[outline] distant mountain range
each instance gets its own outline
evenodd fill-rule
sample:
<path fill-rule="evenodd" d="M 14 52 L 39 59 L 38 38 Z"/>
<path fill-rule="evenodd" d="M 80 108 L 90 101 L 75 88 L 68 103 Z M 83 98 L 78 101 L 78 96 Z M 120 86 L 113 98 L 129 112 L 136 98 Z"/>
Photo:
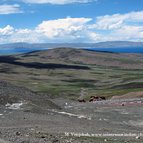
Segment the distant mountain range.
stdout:
<path fill-rule="evenodd" d="M 45 50 L 53 48 L 64 47 L 78 48 L 91 50 L 100 51 L 112 52 L 131 53 L 143 53 L 143 42 L 137 42 L 119 41 L 107 41 L 109 42 L 92 43 L 31 43 L 33 44 L 27 43 L 19 43 L 1 44 L 0 47 L 0 55 L 7 54 L 25 53 L 39 50 Z"/>

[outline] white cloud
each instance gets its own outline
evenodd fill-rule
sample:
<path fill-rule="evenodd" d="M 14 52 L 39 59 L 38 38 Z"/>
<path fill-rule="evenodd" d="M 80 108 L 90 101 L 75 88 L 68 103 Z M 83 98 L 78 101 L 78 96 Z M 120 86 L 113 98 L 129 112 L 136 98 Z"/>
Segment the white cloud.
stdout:
<path fill-rule="evenodd" d="M 82 41 L 87 42 L 90 40 L 92 40 L 92 37 L 96 38 L 99 36 L 94 32 L 90 32 L 87 28 L 88 22 L 92 21 L 92 19 L 88 18 L 68 18 L 70 17 L 63 19 L 52 20 L 44 21 L 32 30 L 28 29 L 15 29 L 9 25 L 3 28 L 1 28 L 0 33 L 0 37 L 1 37 L 0 41 L 1 43 L 10 42 L 75 42 Z M 6 33 L 8 34 L 5 34 L 5 38 L 2 38 L 4 33 Z M 12 32 L 9 35 L 8 33 Z"/>
<path fill-rule="evenodd" d="M 54 20 L 44 21 L 39 25 L 38 26 L 36 29 L 39 33 L 43 33 L 46 37 L 50 39 L 57 38 L 63 39 L 67 37 L 68 38 L 73 39 L 77 38 L 81 38 L 81 34 L 86 28 L 87 23 L 93 19 L 87 18 L 66 18 L 64 19 L 60 19 Z"/>
<path fill-rule="evenodd" d="M 12 5 L 3 4 L 5 5 L 0 5 L 0 14 L 11 14 L 18 13 L 22 13 L 22 11 L 20 9 L 20 5 L 16 4 Z"/>
<path fill-rule="evenodd" d="M 70 41 L 90 42 L 108 41 L 117 40 L 128 40 L 139 41 L 143 41 L 143 25 L 141 24 L 143 21 L 143 11 L 138 11 L 140 12 L 132 12 L 124 14 L 120 14 L 108 15 L 98 17 L 94 20 L 89 18 L 70 18 L 47 21 L 43 22 L 37 26 L 37 30 L 44 34 L 48 39 L 60 40 L 64 42 L 64 40 L 66 41 Z"/>
<path fill-rule="evenodd" d="M 95 25 L 94 26 L 95 28 L 104 30 L 108 30 L 121 28 L 124 24 L 129 24 L 130 22 L 132 23 L 143 22 L 143 11 L 138 11 L 140 12 L 132 12 L 125 14 L 120 14 L 108 15 L 97 17 L 97 21 Z"/>
<path fill-rule="evenodd" d="M 45 42 L 41 40 L 43 39 L 42 37 L 38 32 L 37 34 L 35 30 L 25 29 L 15 29 L 12 27 L 8 25 L 6 27 L 2 28 L 0 28 L 0 43 L 6 43 L 25 42 L 33 43 L 38 42 Z"/>
<path fill-rule="evenodd" d="M 116 34 L 121 37 L 122 37 L 122 40 L 124 38 L 126 40 L 143 40 L 143 26 L 132 26 L 127 25 L 123 26 L 119 29 L 115 31 L 115 35 Z"/>
<path fill-rule="evenodd" d="M 23 2 L 28 3 L 42 4 L 46 3 L 51 4 L 56 4 L 61 5 L 65 4 L 78 3 L 86 3 L 94 1 L 97 1 L 95 0 L 22 0 Z"/>
<path fill-rule="evenodd" d="M 5 26 L 7 27 L 1 28 L 0 29 L 0 36 L 5 36 L 10 35 L 14 33 L 14 28 L 9 25 Z"/>
<path fill-rule="evenodd" d="M 126 41 L 124 40 L 135 41 L 143 41 L 143 11 L 139 11 L 141 12 L 132 12 L 125 14 L 119 14 L 109 15 L 98 17 L 96 18 L 98 19 L 84 18 L 69 18 L 71 17 L 60 19 L 43 21 L 33 29 L 16 29 L 8 24 L 5 28 L 0 28 L 0 43 L 15 42 L 37 42 L 35 43 L 42 42 L 93 42 L 121 40 Z"/>

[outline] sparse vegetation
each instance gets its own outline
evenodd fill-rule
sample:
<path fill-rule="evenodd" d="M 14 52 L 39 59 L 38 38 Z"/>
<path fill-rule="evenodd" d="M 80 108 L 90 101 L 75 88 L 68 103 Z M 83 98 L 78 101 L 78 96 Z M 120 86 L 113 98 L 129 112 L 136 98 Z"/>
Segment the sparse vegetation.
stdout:
<path fill-rule="evenodd" d="M 130 92 L 135 91 L 143 91 L 143 85 L 142 87 L 143 79 L 143 60 L 141 56 L 136 54 L 120 54 L 99 52 L 97 53 L 93 51 L 79 50 L 67 48 L 60 48 L 46 51 L 32 52 L 28 54 L 24 54 L 13 56 L 1 57 L 0 66 L 1 79 L 26 87 L 36 92 L 41 93 L 48 94 L 54 97 L 64 97 L 76 99 L 79 97 L 81 88 L 88 88 L 88 96 L 95 95 L 103 95 L 109 98 L 113 96 L 120 95 Z M 45 66 L 47 67 L 43 67 L 37 68 L 36 63 L 39 65 Z M 52 69 L 49 64 L 56 67 Z"/>
<path fill-rule="evenodd" d="M 102 97 L 118 99 L 118 98 L 143 97 L 143 60 L 141 56 L 132 54 L 127 55 L 121 54 L 88 51 L 84 50 L 68 49 L 62 48 L 60 49 L 56 49 L 45 51 L 33 52 L 26 54 L 0 57 L 0 107 L 0 121 L 1 125 L 0 132 L 0 142 L 8 141 L 13 143 L 32 142 L 30 143 L 37 142 L 41 143 L 45 142 L 70 143 L 68 142 L 77 143 L 93 143 L 97 142 L 104 143 L 122 143 L 126 142 L 131 143 L 141 143 L 143 140 L 139 133 L 142 132 L 142 119 L 143 111 L 141 107 L 143 103 L 141 98 L 129 100 L 126 103 L 124 98 L 121 102 L 114 100 L 104 101 L 96 103 L 84 102 L 87 100 L 91 99 L 91 96 L 96 97 L 102 96 Z M 131 132 L 137 134 L 137 138 L 133 137 L 115 137 L 77 136 L 68 136 L 62 135 L 66 132 L 70 132 L 82 134 L 115 133 L 127 133 Z M 81 99 L 84 103 L 76 102 Z M 134 60 L 137 56 L 138 60 Z M 132 103 L 136 103 L 135 104 L 131 106 Z M 19 107 L 13 107 L 17 105 Z"/>

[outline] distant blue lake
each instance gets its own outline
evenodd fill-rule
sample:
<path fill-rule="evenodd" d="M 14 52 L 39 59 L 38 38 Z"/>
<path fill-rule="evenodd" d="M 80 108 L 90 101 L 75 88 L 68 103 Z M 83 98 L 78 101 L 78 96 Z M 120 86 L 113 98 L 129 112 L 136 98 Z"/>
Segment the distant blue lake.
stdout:
<path fill-rule="evenodd" d="M 19 54 L 26 53 L 34 51 L 42 50 L 46 50 L 47 49 L 35 48 L 0 48 L 0 55 L 8 55 Z"/>
<path fill-rule="evenodd" d="M 143 53 L 143 47 L 139 47 L 123 48 L 100 48 L 86 47 L 88 48 L 83 48 L 85 49 L 95 51 L 108 52 L 123 53 Z M 0 55 L 6 55 L 19 54 L 31 52 L 35 51 L 44 50 L 48 50 L 44 48 L 0 48 Z"/>
<path fill-rule="evenodd" d="M 90 50 L 96 51 L 109 52 L 122 53 L 143 53 L 143 47 L 137 47 L 125 48 L 127 47 L 123 48 L 92 48 L 88 47 L 85 49 Z"/>

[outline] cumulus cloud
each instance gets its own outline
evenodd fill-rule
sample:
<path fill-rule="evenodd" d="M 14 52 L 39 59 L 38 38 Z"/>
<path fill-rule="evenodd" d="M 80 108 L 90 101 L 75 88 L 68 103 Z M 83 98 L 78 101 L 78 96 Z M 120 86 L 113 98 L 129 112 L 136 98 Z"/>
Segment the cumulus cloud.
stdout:
<path fill-rule="evenodd" d="M 24 11 L 20 10 L 20 5 L 16 4 L 12 5 L 3 4 L 5 5 L 0 5 L 0 14 L 8 14 L 21 13 Z"/>
<path fill-rule="evenodd" d="M 1 38 L 0 42 L 3 43 L 6 41 L 9 42 L 31 42 L 29 43 L 36 42 L 78 42 L 80 41 L 89 42 L 93 37 L 96 38 L 99 36 L 95 32 L 88 30 L 87 23 L 93 20 L 90 18 L 72 18 L 68 17 L 68 18 L 54 20 L 50 20 L 44 21 L 32 30 L 30 29 L 15 29 L 9 25 L 5 27 L 0 29 L 0 37 L 4 37 L 3 36 L 5 33 L 5 38 Z M 10 33 L 11 31 L 11 35 Z"/>
<path fill-rule="evenodd" d="M 139 11 L 141 12 L 132 12 L 125 14 L 118 14 L 101 16 L 96 18 L 96 19 L 87 18 L 81 17 L 83 18 L 73 18 L 69 17 L 61 19 L 43 21 L 33 29 L 16 29 L 13 27 L 9 25 L 5 26 L 4 28 L 0 28 L 0 41 L 1 43 L 8 42 L 58 42 L 93 42 L 122 40 L 137 41 L 143 41 L 143 11 Z"/>
<path fill-rule="evenodd" d="M 57 38 L 63 39 L 67 37 L 71 39 L 81 38 L 81 34 L 86 28 L 87 23 L 93 19 L 87 18 L 66 18 L 64 19 L 60 19 L 54 20 L 44 21 L 40 24 L 38 25 L 36 29 L 39 33 L 43 33 L 46 37 L 50 39 Z"/>
<path fill-rule="evenodd" d="M 94 1 L 97 1 L 95 0 L 22 0 L 23 2 L 28 3 L 42 4 L 46 3 L 51 4 L 56 4 L 61 5 L 65 4 L 78 3 L 86 3 Z"/>
<path fill-rule="evenodd" d="M 123 40 L 123 38 L 126 40 L 136 40 L 134 41 L 138 40 L 136 41 L 140 40 L 139 41 L 143 39 L 143 26 L 137 26 L 126 25 L 122 26 L 119 30 L 118 28 L 115 32 L 116 35 L 117 33 L 120 38 L 121 36 Z"/>
<path fill-rule="evenodd" d="M 12 26 L 8 25 L 6 27 L 2 28 L 0 28 L 0 36 L 10 35 L 14 33 L 14 28 Z"/>
<path fill-rule="evenodd" d="M 125 14 L 120 14 L 108 15 L 97 17 L 97 21 L 95 25 L 93 26 L 98 29 L 109 30 L 121 28 L 124 24 L 130 24 L 130 22 L 132 23 L 143 22 L 143 11 L 138 11 L 140 12 L 132 12 Z"/>
<path fill-rule="evenodd" d="M 47 39 L 55 39 L 55 40 L 59 39 L 64 42 L 64 40 L 66 41 L 68 40 L 84 42 L 92 42 L 121 40 L 125 40 L 142 41 L 143 37 L 143 27 L 141 23 L 143 22 L 143 11 L 140 11 L 136 12 L 132 12 L 124 14 L 118 14 L 101 16 L 96 18 L 97 19 L 85 18 L 69 18 L 54 20 L 44 21 L 40 24 L 37 26 L 36 30 L 41 33 L 47 37 Z"/>
<path fill-rule="evenodd" d="M 132 12 L 124 14 L 120 14 L 108 15 L 97 17 L 96 22 L 95 24 L 91 25 L 91 28 L 102 31 L 102 40 L 106 41 L 119 40 L 125 40 L 142 41 L 143 35 L 143 27 L 141 23 L 143 22 L 143 11 L 139 11 L 137 12 Z"/>
<path fill-rule="evenodd" d="M 15 29 L 12 27 L 8 25 L 8 26 L 5 27 L 0 29 L 0 43 L 8 43 L 23 42 L 33 43 L 40 42 L 46 42 L 41 40 L 43 40 L 42 35 L 39 35 L 41 34 L 35 32 L 34 30 L 26 29 Z M 9 29 L 7 28 L 10 27 Z"/>

